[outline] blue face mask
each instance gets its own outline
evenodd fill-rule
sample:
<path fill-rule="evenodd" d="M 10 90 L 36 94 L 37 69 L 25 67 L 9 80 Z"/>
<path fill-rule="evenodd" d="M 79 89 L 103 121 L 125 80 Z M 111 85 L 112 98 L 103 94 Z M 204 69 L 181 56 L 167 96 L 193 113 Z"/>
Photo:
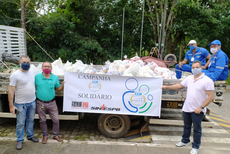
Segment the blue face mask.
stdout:
<path fill-rule="evenodd" d="M 193 46 L 189 46 L 190 50 L 194 50 L 196 48 Z"/>
<path fill-rule="evenodd" d="M 196 69 L 192 69 L 192 73 L 195 75 L 196 75 L 200 74 L 201 70 L 201 68 L 194 68 Z"/>
<path fill-rule="evenodd" d="M 21 68 L 25 71 L 29 70 L 30 66 L 30 63 L 21 63 Z"/>

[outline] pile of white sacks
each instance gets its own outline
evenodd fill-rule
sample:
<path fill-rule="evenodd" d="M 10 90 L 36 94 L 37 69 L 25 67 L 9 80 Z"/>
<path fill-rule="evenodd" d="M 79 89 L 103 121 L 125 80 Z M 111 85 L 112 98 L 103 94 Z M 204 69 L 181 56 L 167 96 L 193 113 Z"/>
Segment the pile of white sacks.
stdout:
<path fill-rule="evenodd" d="M 64 64 L 63 64 L 61 59 L 55 60 L 52 64 L 52 73 L 56 75 L 64 75 L 64 71 L 73 72 L 84 73 L 99 74 L 114 75 L 127 76 L 148 77 L 161 77 L 165 79 L 176 79 L 176 73 L 171 71 L 167 68 L 159 67 L 156 63 L 152 62 L 147 64 L 141 60 L 138 56 L 134 56 L 136 57 L 131 58 L 131 60 L 116 60 L 112 62 L 106 61 L 104 66 L 98 67 L 98 65 L 89 64 L 91 65 L 84 64 L 81 60 L 76 60 L 76 61 L 73 65 L 72 63 L 68 61 Z M 31 69 L 38 73 L 42 72 L 41 68 L 42 64 L 40 64 L 36 67 L 33 65 L 31 65 Z"/>

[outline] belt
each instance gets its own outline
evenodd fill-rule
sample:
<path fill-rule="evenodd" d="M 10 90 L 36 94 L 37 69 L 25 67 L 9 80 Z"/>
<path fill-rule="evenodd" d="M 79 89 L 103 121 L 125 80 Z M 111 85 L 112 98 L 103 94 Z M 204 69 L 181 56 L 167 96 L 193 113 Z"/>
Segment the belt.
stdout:
<path fill-rule="evenodd" d="M 37 98 L 35 99 L 38 100 L 44 103 L 49 103 L 55 100 L 55 98 L 51 99 L 53 100 L 47 101 L 43 101 Z"/>

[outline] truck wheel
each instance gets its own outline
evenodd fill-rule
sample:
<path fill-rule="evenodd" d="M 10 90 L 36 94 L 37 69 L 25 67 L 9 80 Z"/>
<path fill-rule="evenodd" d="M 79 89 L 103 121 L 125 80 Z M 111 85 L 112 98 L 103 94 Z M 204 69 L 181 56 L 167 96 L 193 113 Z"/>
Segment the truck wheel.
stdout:
<path fill-rule="evenodd" d="M 131 124 L 129 117 L 125 115 L 106 114 L 101 114 L 98 119 L 98 128 L 101 134 L 107 137 L 114 138 L 120 138 L 126 135 L 129 131 L 130 130 Z"/>
<path fill-rule="evenodd" d="M 168 66 L 172 66 L 176 64 L 177 59 L 175 55 L 173 54 L 167 54 L 164 59 L 165 62 L 166 60 L 166 63 Z M 167 62 L 168 61 L 173 61 L 171 62 Z"/>

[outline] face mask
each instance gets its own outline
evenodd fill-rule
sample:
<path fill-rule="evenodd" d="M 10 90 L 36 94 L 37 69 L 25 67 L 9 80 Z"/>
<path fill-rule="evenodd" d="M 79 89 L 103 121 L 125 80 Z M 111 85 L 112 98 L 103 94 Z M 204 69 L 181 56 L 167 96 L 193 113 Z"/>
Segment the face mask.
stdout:
<path fill-rule="evenodd" d="M 193 46 L 189 46 L 190 50 L 194 50 L 196 48 Z"/>
<path fill-rule="evenodd" d="M 42 69 L 45 74 L 50 74 L 51 72 L 51 70 L 49 69 Z"/>
<path fill-rule="evenodd" d="M 213 54 L 217 52 L 217 48 L 210 48 L 211 53 L 213 53 Z"/>
<path fill-rule="evenodd" d="M 200 74 L 201 70 L 201 68 L 195 68 L 197 69 L 192 69 L 192 73 L 195 75 L 196 75 Z"/>
<path fill-rule="evenodd" d="M 21 68 L 25 71 L 29 70 L 30 66 L 30 63 L 21 63 Z"/>

